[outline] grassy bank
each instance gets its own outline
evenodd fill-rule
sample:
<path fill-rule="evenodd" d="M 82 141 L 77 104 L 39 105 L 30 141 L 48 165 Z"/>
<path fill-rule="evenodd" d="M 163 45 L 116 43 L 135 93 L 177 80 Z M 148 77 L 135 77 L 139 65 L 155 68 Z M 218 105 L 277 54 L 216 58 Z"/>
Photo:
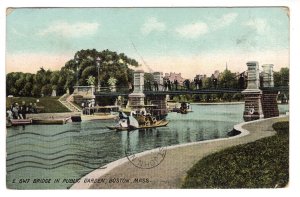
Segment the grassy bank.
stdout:
<path fill-rule="evenodd" d="M 6 98 L 6 108 L 9 108 L 11 102 L 17 102 L 20 106 L 22 103 L 22 101 L 25 101 L 27 106 L 30 103 L 36 103 L 39 108 L 41 113 L 52 113 L 69 112 L 69 110 L 58 101 L 59 97 L 44 97 L 40 98 L 28 97 L 15 97 L 13 98 Z M 40 101 L 37 103 L 37 98 Z"/>
<path fill-rule="evenodd" d="M 289 122 L 278 122 L 273 125 L 274 130 L 276 130 L 276 135 L 246 144 L 233 147 L 208 156 L 204 158 L 197 163 L 188 171 L 187 176 L 182 186 L 184 188 L 265 188 L 284 187 L 288 183 L 289 177 Z"/>

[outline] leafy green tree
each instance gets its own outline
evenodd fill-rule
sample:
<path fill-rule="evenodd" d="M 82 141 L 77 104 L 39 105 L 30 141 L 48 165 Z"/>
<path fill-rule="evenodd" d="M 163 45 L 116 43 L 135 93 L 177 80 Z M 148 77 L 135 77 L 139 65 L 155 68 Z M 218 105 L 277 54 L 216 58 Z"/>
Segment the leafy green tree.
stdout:
<path fill-rule="evenodd" d="M 84 85 L 88 76 L 93 75 L 96 79 L 96 83 L 98 83 L 98 75 L 97 58 L 100 58 L 99 78 L 101 82 L 101 86 L 108 86 L 107 82 L 111 76 L 117 79 L 117 86 L 121 85 L 123 86 L 128 84 L 128 82 L 133 83 L 131 74 L 133 70 L 128 67 L 131 66 L 137 67 L 139 63 L 132 59 L 129 58 L 122 53 L 120 54 L 107 50 L 99 52 L 94 49 L 90 50 L 87 50 L 83 50 L 79 51 L 75 54 L 74 59 L 69 60 L 65 65 L 66 69 L 72 70 L 78 75 L 79 81 L 79 85 Z"/>
<path fill-rule="evenodd" d="M 52 86 L 49 84 L 47 84 L 43 86 L 41 90 L 42 94 L 45 96 L 51 96 L 52 92 Z"/>
<path fill-rule="evenodd" d="M 26 80 L 25 75 L 24 73 L 20 73 L 19 77 L 15 82 L 15 88 L 17 89 L 18 93 L 17 93 L 19 96 L 23 96 L 23 90 L 22 92 L 25 82 L 26 84 Z"/>
<path fill-rule="evenodd" d="M 54 71 L 51 73 L 50 80 L 50 84 L 53 85 L 57 85 L 58 83 L 58 82 L 60 75 L 60 71 Z"/>
<path fill-rule="evenodd" d="M 223 96 L 223 100 L 225 101 L 229 101 L 230 103 L 231 99 L 232 101 L 233 95 L 229 93 L 224 93 Z"/>
<path fill-rule="evenodd" d="M 34 84 L 32 89 L 31 94 L 33 97 L 40 97 L 41 95 L 41 85 L 37 84 Z"/>
<path fill-rule="evenodd" d="M 242 100 L 243 99 L 243 95 L 240 93 L 237 93 L 233 94 L 233 95 L 232 99 L 238 101 Z"/>
<path fill-rule="evenodd" d="M 31 96 L 31 94 L 32 86 L 33 86 L 31 82 L 26 82 L 26 83 L 23 89 L 23 95 L 21 96 Z"/>
<path fill-rule="evenodd" d="M 211 78 L 212 77 L 208 77 L 204 79 L 204 88 L 212 88 L 213 86 L 213 82 Z"/>
<path fill-rule="evenodd" d="M 94 84 L 98 83 L 98 75 L 97 58 L 100 58 L 100 62 L 99 77 L 102 87 L 110 85 L 108 82 L 111 77 L 116 79 L 116 86 L 124 86 L 128 87 L 129 83 L 133 84 L 133 69 L 130 67 L 136 67 L 139 65 L 137 61 L 128 57 L 123 53 L 118 54 L 118 53 L 112 51 L 106 50 L 99 52 L 94 49 L 76 51 L 74 58 L 67 61 L 60 71 L 56 71 L 46 70 L 42 67 L 38 70 L 36 74 L 16 72 L 6 74 L 6 81 L 7 85 L 6 92 L 7 95 L 24 96 L 30 96 L 39 97 L 42 93 L 45 95 L 51 95 L 53 89 L 57 90 L 57 95 L 62 95 L 69 89 L 72 93 L 73 89 L 73 86 L 77 84 L 82 85 L 87 85 L 89 76 L 94 77 L 95 81 Z"/>
<path fill-rule="evenodd" d="M 274 85 L 275 87 L 284 86 L 288 86 L 289 84 L 289 68 L 281 68 L 279 72 L 274 72 L 273 76 L 274 78 Z"/>
<path fill-rule="evenodd" d="M 234 88 L 238 87 L 238 82 L 236 77 L 234 73 L 233 73 L 229 70 L 224 70 L 220 77 L 219 86 L 223 88 Z"/>

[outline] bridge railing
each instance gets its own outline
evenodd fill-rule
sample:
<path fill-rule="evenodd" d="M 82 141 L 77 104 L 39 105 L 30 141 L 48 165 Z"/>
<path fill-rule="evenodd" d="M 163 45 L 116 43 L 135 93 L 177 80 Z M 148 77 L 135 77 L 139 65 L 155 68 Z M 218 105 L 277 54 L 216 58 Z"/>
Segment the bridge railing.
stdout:
<path fill-rule="evenodd" d="M 158 92 L 162 93 L 163 92 L 184 93 L 184 92 L 189 93 L 193 92 L 198 93 L 196 92 L 207 93 L 226 93 L 224 92 L 232 93 L 241 92 L 246 89 L 237 88 L 233 88 L 215 87 L 203 87 L 199 88 L 193 87 L 188 88 L 184 86 L 171 87 L 166 87 L 161 85 L 157 87 L 150 87 L 146 85 L 144 85 L 144 91 L 145 93 Z M 102 87 L 101 86 L 100 91 L 96 89 L 95 94 L 109 94 L 113 93 L 124 94 L 129 94 L 133 92 L 133 88 L 130 89 L 128 86 L 118 86 L 116 87 Z M 286 86 L 281 86 L 279 87 L 268 87 L 260 88 L 261 90 L 268 91 L 277 91 L 288 92 L 290 87 Z"/>
<path fill-rule="evenodd" d="M 100 94 L 98 93 L 104 94 L 108 94 L 116 92 L 124 94 L 128 94 L 132 92 L 134 90 L 132 89 L 131 89 L 127 86 L 118 86 L 114 87 L 100 87 L 100 92 L 99 89 L 98 90 L 96 87 L 95 94 Z"/>

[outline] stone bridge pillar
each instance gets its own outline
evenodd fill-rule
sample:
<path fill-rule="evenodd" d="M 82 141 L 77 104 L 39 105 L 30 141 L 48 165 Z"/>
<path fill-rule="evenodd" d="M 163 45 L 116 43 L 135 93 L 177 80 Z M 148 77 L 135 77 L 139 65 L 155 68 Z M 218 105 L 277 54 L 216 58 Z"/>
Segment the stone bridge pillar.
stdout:
<path fill-rule="evenodd" d="M 133 93 L 129 94 L 129 105 L 133 110 L 140 109 L 140 107 L 144 105 L 144 100 L 145 96 L 143 92 L 144 90 L 144 71 L 142 70 L 138 70 L 134 72 L 134 89 Z"/>
<path fill-rule="evenodd" d="M 263 72 L 263 87 L 274 87 L 273 69 L 273 64 L 264 64 L 263 66 L 262 64 Z"/>
<path fill-rule="evenodd" d="M 153 73 L 154 79 L 154 81 L 158 84 L 156 85 L 158 86 L 153 88 L 156 92 L 156 88 L 159 90 L 157 91 L 163 91 L 163 81 L 164 83 L 163 78 L 163 73 L 161 72 L 155 72 Z"/>
<path fill-rule="evenodd" d="M 263 66 L 262 64 L 263 72 L 263 88 L 262 105 L 263 113 L 265 118 L 267 118 L 279 116 L 279 113 L 277 101 L 278 91 L 272 90 L 267 88 L 272 88 L 274 87 L 273 70 L 273 64 L 264 64 Z"/>
<path fill-rule="evenodd" d="M 254 61 L 249 61 L 251 62 L 247 62 L 248 72 L 248 78 L 247 89 L 242 92 L 244 96 L 245 100 L 245 106 L 244 110 L 243 117 L 245 121 L 249 121 L 263 118 L 264 117 L 262 109 L 262 91 L 258 88 L 260 87 L 259 74 L 259 66 L 258 62 Z"/>
<path fill-rule="evenodd" d="M 154 94 L 158 91 L 163 91 L 163 73 L 161 72 L 155 72 L 153 73 L 155 84 L 156 82 L 156 88 L 154 84 L 153 90 L 153 94 L 151 94 L 147 95 L 148 106 L 149 105 L 153 105 L 157 106 L 152 110 L 152 115 L 156 116 L 157 119 L 162 119 L 166 117 L 168 112 L 167 109 L 167 95 L 160 95 Z"/>

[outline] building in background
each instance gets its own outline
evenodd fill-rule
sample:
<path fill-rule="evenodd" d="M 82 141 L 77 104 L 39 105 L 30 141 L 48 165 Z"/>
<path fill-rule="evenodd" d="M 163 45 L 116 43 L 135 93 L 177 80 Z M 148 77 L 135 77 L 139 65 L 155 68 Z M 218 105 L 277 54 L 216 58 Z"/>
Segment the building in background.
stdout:
<path fill-rule="evenodd" d="M 165 73 L 165 78 L 168 78 L 173 84 L 175 80 L 177 80 L 179 85 L 183 85 L 184 80 L 185 80 L 181 75 L 181 73 L 178 73 L 178 74 L 174 72 L 169 72 L 171 73 Z"/>

